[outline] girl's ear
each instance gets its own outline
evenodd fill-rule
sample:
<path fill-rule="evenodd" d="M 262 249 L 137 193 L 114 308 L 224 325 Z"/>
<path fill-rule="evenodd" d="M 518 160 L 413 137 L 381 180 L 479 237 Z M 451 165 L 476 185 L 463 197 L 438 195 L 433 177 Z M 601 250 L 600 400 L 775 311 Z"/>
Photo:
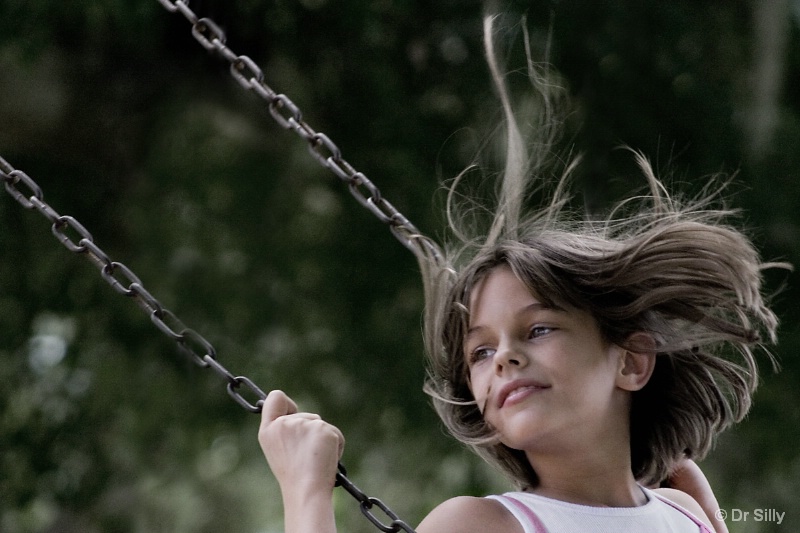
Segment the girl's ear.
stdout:
<path fill-rule="evenodd" d="M 617 376 L 616 383 L 619 388 L 629 391 L 636 391 L 641 389 L 647 384 L 654 370 L 656 359 L 656 342 L 650 334 L 643 332 L 637 332 L 628 337 L 625 343 L 626 348 L 622 348 L 619 363 L 619 370 Z"/>

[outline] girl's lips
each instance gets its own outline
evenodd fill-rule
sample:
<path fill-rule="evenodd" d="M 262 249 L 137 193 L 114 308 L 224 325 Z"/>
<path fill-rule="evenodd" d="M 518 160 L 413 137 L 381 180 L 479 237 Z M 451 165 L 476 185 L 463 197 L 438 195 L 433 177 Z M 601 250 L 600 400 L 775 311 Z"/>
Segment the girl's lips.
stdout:
<path fill-rule="evenodd" d="M 534 380 L 529 380 L 524 379 L 512 381 L 506 384 L 499 390 L 498 399 L 497 407 L 501 408 L 508 405 L 512 405 L 521 401 L 536 392 L 550 388 L 550 386 L 541 383 Z"/>

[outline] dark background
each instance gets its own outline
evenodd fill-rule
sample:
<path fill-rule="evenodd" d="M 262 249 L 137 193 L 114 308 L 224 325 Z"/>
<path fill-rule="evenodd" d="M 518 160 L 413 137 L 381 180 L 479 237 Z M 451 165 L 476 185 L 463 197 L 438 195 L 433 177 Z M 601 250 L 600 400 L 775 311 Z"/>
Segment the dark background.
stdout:
<path fill-rule="evenodd" d="M 111 258 L 132 268 L 152 294 L 217 347 L 219 360 L 235 373 L 249 376 L 264 389 L 281 388 L 343 429 L 348 442 L 344 460 L 354 481 L 415 525 L 436 503 L 456 494 L 481 494 L 506 487 L 497 476 L 444 435 L 422 391 L 421 289 L 414 259 L 371 214 L 351 199 L 344 184 L 310 158 L 305 142 L 275 124 L 261 99 L 245 91 L 227 74 L 227 63 L 197 45 L 183 16 L 167 12 L 156 0 L 0 0 L 0 156 L 35 179 L 56 212 L 77 218 Z M 0 196 L 0 532 L 281 532 L 280 497 L 256 442 L 258 419 L 227 398 L 223 380 L 186 360 L 137 307 L 111 290 L 91 264 L 62 247 L 52 236 L 47 221 L 4 194 Z M 590 211 L 643 186 L 624 143 L 647 154 L 666 181 L 696 193 L 713 173 L 736 173 L 733 199 L 765 258 L 800 263 L 800 67 L 800 3 L 788 0 L 598 1 L 510 2 L 504 21 L 510 68 L 519 68 L 520 18 L 526 12 L 535 56 L 551 61 L 572 99 L 560 150 L 585 154 L 575 182 Z M 379 0 L 371 2 L 195 0 L 190 8 L 224 28 L 231 48 L 261 64 L 270 87 L 291 97 L 312 127 L 329 135 L 351 163 L 379 186 L 385 197 L 427 234 L 441 236 L 441 184 L 467 166 L 500 117 L 482 54 L 480 2 Z M 800 521 L 795 505 L 800 493 L 797 285 L 793 276 L 774 275 L 766 281 L 783 322 L 777 375 L 768 365 L 749 420 L 723 436 L 704 465 L 724 509 L 750 511 L 750 520 L 729 523 L 732 532 L 796 531 Z M 347 493 L 336 491 L 342 531 L 373 531 Z M 752 519 L 757 508 L 786 512 L 782 525 Z"/>

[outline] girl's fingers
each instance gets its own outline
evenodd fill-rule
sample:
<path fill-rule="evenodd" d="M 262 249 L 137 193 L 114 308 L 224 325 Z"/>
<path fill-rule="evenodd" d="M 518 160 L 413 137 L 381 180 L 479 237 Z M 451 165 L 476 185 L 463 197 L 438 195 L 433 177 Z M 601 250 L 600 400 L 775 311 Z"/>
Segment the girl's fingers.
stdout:
<path fill-rule="evenodd" d="M 321 419 L 320 415 L 314 413 L 310 413 L 303 412 L 299 413 L 296 413 L 291 415 L 293 418 L 311 420 L 321 420 Z"/>
<path fill-rule="evenodd" d="M 282 487 L 315 487 L 327 491 L 332 489 L 337 468 L 337 462 L 341 457 L 344 447 L 344 437 L 339 429 L 321 419 L 319 415 L 312 413 L 298 412 L 296 404 L 287 395 L 280 391 L 272 391 L 265 399 L 262 409 L 262 418 L 258 436 L 259 443 L 272 470 Z"/>
<path fill-rule="evenodd" d="M 274 390 L 269 393 L 264 401 L 262 408 L 262 415 L 259 433 L 260 439 L 267 439 L 267 434 L 279 419 L 286 421 L 312 421 L 321 420 L 320 415 L 312 413 L 299 412 L 296 403 L 283 392 L 279 390 Z"/>
<path fill-rule="evenodd" d="M 341 459 L 344 451 L 345 443 L 345 439 L 343 434 L 339 428 L 335 426 L 331 426 L 335 432 L 337 436 L 338 440 L 338 459 Z"/>
<path fill-rule="evenodd" d="M 267 396 L 262 407 L 262 425 L 266 425 L 278 418 L 278 417 L 297 413 L 298 409 L 296 403 L 283 392 L 279 390 L 272 390 Z"/>

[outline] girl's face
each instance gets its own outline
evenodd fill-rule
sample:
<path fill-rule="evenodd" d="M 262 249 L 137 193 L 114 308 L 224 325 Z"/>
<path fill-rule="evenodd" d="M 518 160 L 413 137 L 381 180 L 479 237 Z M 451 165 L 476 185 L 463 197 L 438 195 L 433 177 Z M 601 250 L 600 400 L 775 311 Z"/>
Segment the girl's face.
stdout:
<path fill-rule="evenodd" d="M 620 437 L 620 430 L 627 432 L 628 394 L 615 385 L 623 354 L 622 348 L 604 341 L 594 319 L 587 313 L 578 310 L 547 307 L 516 277 L 508 266 L 502 265 L 494 269 L 474 287 L 470 303 L 470 320 L 464 343 L 464 354 L 469 371 L 470 388 L 485 419 L 499 434 L 501 442 L 510 448 L 528 451 L 567 451 L 571 446 L 582 445 L 604 438 L 604 432 L 615 432 L 615 439 Z"/>

